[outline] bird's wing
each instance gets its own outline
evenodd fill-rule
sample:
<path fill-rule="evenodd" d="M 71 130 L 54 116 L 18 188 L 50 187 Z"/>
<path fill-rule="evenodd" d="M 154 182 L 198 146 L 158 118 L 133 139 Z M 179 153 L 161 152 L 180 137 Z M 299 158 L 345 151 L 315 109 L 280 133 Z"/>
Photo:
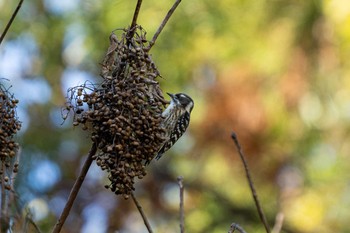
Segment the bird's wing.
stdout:
<path fill-rule="evenodd" d="M 188 112 L 184 112 L 186 113 L 181 116 L 180 116 L 169 138 L 163 145 L 159 151 L 156 157 L 157 160 L 159 160 L 162 156 L 164 152 L 165 152 L 172 147 L 177 140 L 181 137 L 186 130 L 189 124 L 190 120 L 190 115 Z"/>

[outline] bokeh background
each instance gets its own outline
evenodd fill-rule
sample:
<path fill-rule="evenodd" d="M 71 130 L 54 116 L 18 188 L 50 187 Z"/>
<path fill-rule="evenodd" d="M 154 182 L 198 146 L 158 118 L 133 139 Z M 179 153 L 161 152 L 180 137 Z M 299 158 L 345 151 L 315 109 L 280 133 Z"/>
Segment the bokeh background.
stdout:
<path fill-rule="evenodd" d="M 350 232 L 350 154 L 350 3 L 346 0 L 277 0 L 271 1 L 257 0 L 183 0 L 152 50 L 153 57 L 163 77 L 160 81 L 163 90 L 169 92 L 184 92 L 192 96 L 195 101 L 190 127 L 186 134 L 160 161 L 151 163 L 146 178 L 137 181 L 136 194 L 153 227 L 155 232 L 179 232 L 178 220 L 179 192 L 176 179 L 180 175 L 184 177 L 185 191 L 186 231 L 193 233 L 205 232 L 218 233 L 226 232 L 232 222 L 238 223 L 248 232 L 263 232 L 247 183 L 242 165 L 230 136 L 231 131 L 236 132 L 246 154 L 258 193 L 269 222 L 272 226 L 278 213 L 284 213 L 283 232 L 317 233 L 334 232 Z M 61 211 L 79 170 L 91 145 L 88 134 L 79 128 L 73 128 L 70 119 L 63 123 L 60 110 L 64 105 L 67 88 L 89 81 L 98 82 L 101 62 L 109 43 L 108 37 L 112 30 L 125 27 L 130 24 L 136 1 L 122 0 L 26 0 L 0 49 L 0 77 L 11 81 L 2 80 L 20 101 L 17 115 L 24 124 L 17 138 L 21 146 L 20 157 L 20 172 L 17 177 L 17 191 L 20 196 L 20 205 L 31 210 L 34 220 L 43 232 L 50 232 Z M 107 232 L 146 232 L 143 222 L 132 201 L 118 197 L 103 187 L 109 182 L 105 174 L 93 163 L 62 232 L 102 233 Z M 138 22 L 147 30 L 150 39 L 173 2 L 144 0 Z M 0 0 L 0 31 L 4 28 L 17 4 L 15 0 Z"/>

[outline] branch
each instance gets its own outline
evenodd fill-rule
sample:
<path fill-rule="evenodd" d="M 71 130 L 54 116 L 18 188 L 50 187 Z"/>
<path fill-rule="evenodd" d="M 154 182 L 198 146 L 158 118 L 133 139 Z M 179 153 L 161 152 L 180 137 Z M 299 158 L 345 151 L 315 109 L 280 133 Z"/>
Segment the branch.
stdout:
<path fill-rule="evenodd" d="M 136 28 L 135 27 L 137 23 L 137 20 L 140 9 L 141 8 L 142 0 L 138 0 L 137 3 L 134 13 L 130 28 L 127 33 L 127 37 L 126 37 L 128 42 L 128 46 L 132 37 L 133 38 L 135 31 Z"/>
<path fill-rule="evenodd" d="M 151 41 L 150 40 L 149 49 L 148 47 L 149 51 L 153 46 L 159 35 L 165 26 L 168 21 L 179 4 L 180 4 L 181 0 L 176 0 L 176 1 L 169 11 L 168 11 L 167 15 L 166 15 L 158 29 L 154 35 Z"/>
<path fill-rule="evenodd" d="M 0 38 L 0 46 L 4 38 L 7 33 L 7 32 L 11 26 L 11 25 L 15 18 L 24 0 L 20 0 L 15 10 L 12 15 L 3 32 Z"/>
<path fill-rule="evenodd" d="M 68 216 L 71 209 L 79 191 L 88 171 L 91 165 L 93 160 L 93 156 L 96 152 L 97 151 L 97 147 L 96 143 L 93 143 L 93 144 L 88 155 L 86 160 L 81 170 L 79 175 L 74 184 L 65 206 L 52 232 L 53 233 L 59 233 L 65 221 Z"/>
<path fill-rule="evenodd" d="M 236 231 L 234 230 L 237 230 L 241 233 L 246 233 L 246 231 L 241 227 L 237 224 L 236 223 L 232 223 L 230 227 L 230 231 L 229 229 L 228 233 L 232 233 Z"/>
<path fill-rule="evenodd" d="M 131 193 L 132 198 L 134 202 L 134 203 L 139 211 L 143 219 L 145 225 L 149 233 L 153 233 L 152 229 L 144 212 L 143 211 L 142 207 L 137 200 L 132 191 Z"/>
<path fill-rule="evenodd" d="M 137 23 L 137 20 L 140 9 L 141 8 L 142 0 L 138 0 L 134 13 L 131 25 L 130 29 L 131 27 L 131 29 L 135 27 Z"/>
<path fill-rule="evenodd" d="M 40 229 L 38 227 L 32 219 L 32 216 L 31 215 L 27 213 L 25 219 L 25 223 L 23 228 L 23 232 L 30 232 L 29 225 L 30 224 L 36 231 L 36 233 L 41 233 Z"/>
<path fill-rule="evenodd" d="M 275 220 L 275 224 L 272 230 L 273 233 L 280 233 L 283 225 L 284 218 L 284 214 L 281 212 L 279 212 L 276 216 Z"/>
<path fill-rule="evenodd" d="M 246 175 L 255 203 L 257 209 L 259 214 L 260 219 L 262 222 L 264 226 L 267 233 L 270 233 L 269 225 L 268 224 L 265 216 L 259 201 L 258 198 L 251 176 L 249 170 L 248 165 L 243 152 L 240 144 L 238 140 L 237 136 L 233 131 L 231 135 L 231 136 L 236 146 L 238 152 L 243 163 Z"/>
<path fill-rule="evenodd" d="M 1 166 L 0 170 L 1 176 L 1 199 L 0 222 L 0 233 L 4 230 L 5 231 L 6 231 L 6 227 L 4 226 L 8 223 L 6 221 L 8 220 L 6 214 L 5 210 L 6 208 L 6 199 L 5 182 L 5 161 L 3 160 L 2 159 L 0 164 Z"/>
<path fill-rule="evenodd" d="M 181 176 L 180 175 L 177 179 L 180 190 L 180 232 L 183 233 L 185 232 L 184 221 L 184 194 L 183 177 Z"/>

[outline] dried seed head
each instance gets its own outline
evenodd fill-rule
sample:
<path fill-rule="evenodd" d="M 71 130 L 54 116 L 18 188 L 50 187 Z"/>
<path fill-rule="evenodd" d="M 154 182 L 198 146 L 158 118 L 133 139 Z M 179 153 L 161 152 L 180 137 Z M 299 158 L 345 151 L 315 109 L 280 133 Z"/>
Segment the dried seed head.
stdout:
<path fill-rule="evenodd" d="M 101 75 L 104 80 L 99 84 L 86 83 L 77 87 L 70 88 L 67 93 L 67 104 L 74 113 L 74 120 L 73 125 L 81 125 L 91 131 L 91 139 L 98 144 L 99 151 L 95 157 L 97 165 L 109 173 L 108 177 L 111 183 L 105 186 L 117 195 L 122 194 L 126 199 L 134 188 L 134 181 L 135 177 L 142 179 L 146 174 L 144 163 L 150 161 L 165 139 L 159 135 L 163 135 L 164 129 L 160 128 L 161 114 L 166 103 L 156 78 L 160 76 L 158 71 L 147 49 L 146 32 L 138 25 L 135 30 L 133 38 L 127 39 L 130 29 L 123 29 L 119 39 L 115 34 L 111 34 L 111 44 L 103 62 Z"/>
<path fill-rule="evenodd" d="M 18 131 L 21 127 L 21 123 L 18 119 L 16 113 L 16 105 L 18 104 L 18 100 L 14 98 L 14 96 L 0 83 L 0 160 L 8 162 L 12 157 L 14 157 L 16 153 L 18 148 L 18 144 L 14 142 L 14 136 Z"/>

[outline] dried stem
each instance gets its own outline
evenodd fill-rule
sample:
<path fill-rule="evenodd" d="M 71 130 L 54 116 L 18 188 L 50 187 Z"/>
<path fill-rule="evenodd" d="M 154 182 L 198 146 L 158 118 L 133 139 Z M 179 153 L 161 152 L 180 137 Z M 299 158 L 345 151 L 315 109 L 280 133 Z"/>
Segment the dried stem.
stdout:
<path fill-rule="evenodd" d="M 7 32 L 11 26 L 11 25 L 15 18 L 24 0 L 20 0 L 15 10 L 12 15 L 3 32 L 1 35 L 0 40 L 0 46 L 4 38 L 7 33 Z"/>
<path fill-rule="evenodd" d="M 270 233 L 269 225 L 268 224 L 266 218 L 259 201 L 258 198 L 251 176 L 249 170 L 248 165 L 243 152 L 240 144 L 238 140 L 237 136 L 233 131 L 231 135 L 231 136 L 236 146 L 238 152 L 243 163 L 247 179 L 253 196 L 254 201 L 259 214 L 260 219 L 262 222 L 264 226 L 267 233 Z"/>
<path fill-rule="evenodd" d="M 149 45 L 149 49 L 151 49 L 155 43 L 159 35 L 162 31 L 168 21 L 179 4 L 180 4 L 181 0 L 176 0 L 176 1 L 169 11 L 163 20 L 161 24 L 151 40 Z"/>
<path fill-rule="evenodd" d="M 2 160 L 1 163 L 1 201 L 0 222 L 0 233 L 4 230 L 5 230 L 6 219 L 7 219 L 5 215 L 6 214 L 5 211 L 6 193 L 5 188 L 5 178 L 4 180 L 5 174 L 5 161 Z"/>
<path fill-rule="evenodd" d="M 181 176 L 180 175 L 177 179 L 180 190 L 180 232 L 183 233 L 185 232 L 184 221 L 184 194 L 183 177 Z"/>
<path fill-rule="evenodd" d="M 36 233 L 41 233 L 40 229 L 38 227 L 32 219 L 32 218 L 27 212 L 27 214 L 25 218 L 25 223 L 23 228 L 23 232 L 29 232 L 30 226 L 31 226 L 35 229 Z M 30 231 L 33 232 L 33 230 Z"/>
<path fill-rule="evenodd" d="M 246 231 L 241 227 L 237 224 L 236 223 L 232 223 L 230 227 L 230 231 L 229 229 L 228 233 L 232 233 L 236 231 L 234 230 L 237 230 L 241 233 L 246 233 Z"/>
<path fill-rule="evenodd" d="M 68 216 L 71 209 L 78 193 L 84 180 L 93 160 L 93 156 L 96 152 L 97 151 L 97 147 L 96 143 L 93 143 L 93 144 L 88 155 L 86 160 L 81 170 L 79 175 L 74 184 L 65 206 L 52 232 L 53 233 L 59 233 L 65 221 Z"/>
<path fill-rule="evenodd" d="M 138 15 L 141 7 L 142 1 L 143 0 L 138 0 L 134 13 L 132 21 L 130 28 L 132 29 L 136 26 L 137 22 Z"/>
<path fill-rule="evenodd" d="M 279 212 L 276 216 L 275 220 L 275 224 L 272 230 L 272 233 L 280 233 L 282 229 L 284 218 L 284 214 L 281 212 Z"/>
<path fill-rule="evenodd" d="M 132 38 L 133 38 L 135 31 L 136 27 L 135 27 L 137 23 L 137 20 L 140 9 L 141 8 L 142 0 L 138 0 L 134 13 L 131 25 L 126 38 L 127 38 L 128 44 L 129 46 L 131 39 Z"/>
<path fill-rule="evenodd" d="M 145 214 L 142 208 L 142 207 L 137 200 L 132 191 L 131 194 L 133 201 L 137 208 L 140 213 L 140 214 L 142 217 L 145 225 L 149 233 L 152 233 L 153 232 L 151 227 Z"/>
<path fill-rule="evenodd" d="M 15 160 L 13 164 L 12 163 L 11 175 L 10 173 L 11 181 L 10 186 L 12 191 L 13 191 L 14 194 L 15 186 L 14 188 L 16 178 L 18 173 L 19 172 L 14 172 L 15 166 L 15 164 L 19 164 L 20 158 L 20 152 L 21 154 L 20 150 L 18 151 L 17 151 Z"/>

